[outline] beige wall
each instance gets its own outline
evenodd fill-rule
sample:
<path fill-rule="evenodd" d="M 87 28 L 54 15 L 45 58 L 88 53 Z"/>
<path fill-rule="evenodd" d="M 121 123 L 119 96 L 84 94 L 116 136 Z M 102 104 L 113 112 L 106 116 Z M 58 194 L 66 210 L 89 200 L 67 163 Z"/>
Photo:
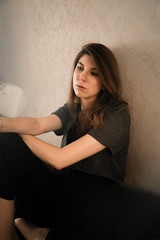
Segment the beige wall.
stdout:
<path fill-rule="evenodd" d="M 127 165 L 127 180 L 140 186 L 160 192 L 160 99 L 160 0 L 49 0 L 0 0 L 0 78 L 7 82 L 20 86 L 23 90 L 27 98 L 27 105 L 21 115 L 26 116 L 41 116 L 49 114 L 66 101 L 71 68 L 73 59 L 77 52 L 84 43 L 92 42 L 101 42 L 111 48 L 117 57 L 120 66 L 123 84 L 123 95 L 129 103 L 132 121 L 131 130 L 131 141 Z M 59 145 L 60 140 L 51 133 L 42 137 L 53 144 Z"/>

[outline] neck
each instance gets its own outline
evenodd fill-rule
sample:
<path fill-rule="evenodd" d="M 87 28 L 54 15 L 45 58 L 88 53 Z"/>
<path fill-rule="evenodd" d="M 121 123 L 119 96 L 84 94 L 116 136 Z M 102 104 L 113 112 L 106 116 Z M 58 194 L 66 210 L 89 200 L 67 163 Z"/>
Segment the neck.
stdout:
<path fill-rule="evenodd" d="M 95 102 L 92 101 L 81 99 L 81 109 L 82 111 L 85 110 L 89 109 L 93 104 Z"/>

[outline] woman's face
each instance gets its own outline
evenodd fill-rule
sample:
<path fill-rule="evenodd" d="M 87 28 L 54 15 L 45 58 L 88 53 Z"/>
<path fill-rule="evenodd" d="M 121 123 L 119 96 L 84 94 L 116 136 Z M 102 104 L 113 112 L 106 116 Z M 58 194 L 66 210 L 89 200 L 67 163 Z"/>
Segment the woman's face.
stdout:
<path fill-rule="evenodd" d="M 97 98 L 98 94 L 101 90 L 102 89 L 102 85 L 98 75 L 96 67 L 92 59 L 89 55 L 85 54 L 80 58 L 74 71 L 73 78 L 73 88 L 76 95 L 78 97 L 81 99 L 81 103 L 86 105 L 87 104 L 92 104 Z"/>

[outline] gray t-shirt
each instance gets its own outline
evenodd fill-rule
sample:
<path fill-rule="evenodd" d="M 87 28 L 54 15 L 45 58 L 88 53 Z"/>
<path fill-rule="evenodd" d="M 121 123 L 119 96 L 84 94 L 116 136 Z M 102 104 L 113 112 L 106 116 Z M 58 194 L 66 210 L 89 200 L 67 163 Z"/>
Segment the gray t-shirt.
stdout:
<path fill-rule="evenodd" d="M 92 129 L 88 131 L 88 134 L 95 138 L 98 141 L 107 147 L 103 150 L 70 166 L 66 168 L 68 168 L 84 172 L 88 174 L 105 177 L 119 182 L 123 182 L 125 177 L 125 166 L 126 158 L 128 151 L 129 139 L 130 119 L 128 111 L 126 107 L 122 109 L 122 104 L 118 102 L 112 109 L 109 114 L 106 114 L 103 119 L 103 125 L 98 127 L 97 129 L 92 128 Z M 71 124 L 72 118 L 68 108 L 66 104 L 53 113 L 59 117 L 62 123 L 62 128 L 54 132 L 57 135 L 63 135 L 61 146 L 62 148 L 75 140 L 74 128 Z"/>

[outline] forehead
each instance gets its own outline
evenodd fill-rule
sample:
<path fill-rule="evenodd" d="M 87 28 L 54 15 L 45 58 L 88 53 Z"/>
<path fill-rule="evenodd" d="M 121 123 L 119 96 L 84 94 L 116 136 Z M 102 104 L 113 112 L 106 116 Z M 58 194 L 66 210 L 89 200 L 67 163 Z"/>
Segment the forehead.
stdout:
<path fill-rule="evenodd" d="M 96 66 L 92 58 L 90 57 L 92 56 L 90 56 L 86 54 L 84 55 L 80 58 L 78 62 L 79 62 L 85 66 L 89 68 L 96 68 Z"/>

